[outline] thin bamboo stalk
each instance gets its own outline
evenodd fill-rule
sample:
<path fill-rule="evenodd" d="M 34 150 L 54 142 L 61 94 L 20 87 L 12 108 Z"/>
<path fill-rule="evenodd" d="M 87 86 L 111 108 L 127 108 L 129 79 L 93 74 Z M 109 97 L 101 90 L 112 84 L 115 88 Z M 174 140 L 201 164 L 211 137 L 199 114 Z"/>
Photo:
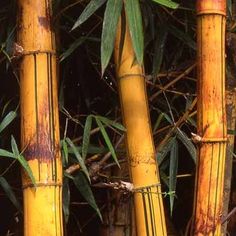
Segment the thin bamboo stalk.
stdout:
<path fill-rule="evenodd" d="M 122 39 L 123 25 L 120 20 L 118 27 L 115 44 L 115 61 L 119 87 L 120 98 L 123 115 L 123 122 L 127 130 L 126 135 L 126 141 L 130 172 L 131 179 L 135 189 L 134 198 L 134 202 L 136 225 L 137 230 L 136 231 L 138 236 L 145 236 L 149 235 L 156 236 L 162 236 L 167 235 L 163 205 L 161 193 L 161 189 L 158 169 L 156 163 L 155 156 L 155 151 L 150 123 L 148 106 L 143 67 L 137 64 L 136 63 L 128 26 L 126 21 L 124 41 Z"/>
<path fill-rule="evenodd" d="M 224 178 L 225 158 L 226 154 L 227 136 L 225 102 L 225 25 L 226 1 L 222 0 L 198 0 L 197 5 L 197 32 L 198 38 L 197 42 L 198 48 L 198 113 L 198 122 L 197 127 L 200 138 L 198 153 L 197 174 L 196 178 L 194 206 L 192 226 L 192 235 L 221 235 L 221 220 L 223 200 Z"/>
<path fill-rule="evenodd" d="M 39 235 L 43 236 L 58 235 L 63 235 L 62 216 L 62 199 L 61 195 L 62 185 L 62 169 L 59 143 L 60 139 L 59 134 L 58 102 L 57 93 L 57 78 L 55 42 L 54 34 L 51 27 L 51 0 L 19 0 L 19 21 L 18 40 L 21 51 L 20 77 L 21 111 L 21 143 L 25 158 L 26 158 L 36 180 L 36 189 L 32 184 L 25 172 L 22 176 L 24 201 L 24 235 Z"/>

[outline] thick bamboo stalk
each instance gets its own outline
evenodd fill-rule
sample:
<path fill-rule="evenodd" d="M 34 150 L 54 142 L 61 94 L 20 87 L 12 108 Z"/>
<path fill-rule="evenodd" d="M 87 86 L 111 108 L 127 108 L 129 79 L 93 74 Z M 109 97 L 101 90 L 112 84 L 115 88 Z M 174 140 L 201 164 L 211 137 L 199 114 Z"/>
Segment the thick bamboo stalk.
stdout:
<path fill-rule="evenodd" d="M 137 235 L 142 236 L 152 235 L 153 236 L 163 236 L 167 234 L 166 229 L 159 174 L 155 158 L 156 158 L 150 122 L 145 83 L 143 68 L 135 62 L 135 57 L 128 27 L 126 21 L 126 25 L 124 41 L 122 43 L 121 27 L 125 27 L 119 22 L 115 45 L 115 61 L 117 74 L 119 85 L 120 98 L 123 115 L 123 122 L 127 130 L 126 135 L 126 141 L 130 170 L 130 175 L 135 189 L 134 198 L 135 217 L 136 221 Z"/>
<path fill-rule="evenodd" d="M 56 55 L 54 34 L 51 27 L 51 0 L 19 0 L 19 19 L 18 42 L 21 49 L 20 79 L 21 111 L 21 143 L 24 154 L 31 168 L 36 181 L 36 189 L 32 184 L 27 175 L 23 173 L 24 217 L 24 235 L 37 235 L 42 236 L 63 235 L 62 216 L 62 199 L 61 195 L 62 183 L 62 169 L 59 143 L 60 139 L 59 134 L 58 104 L 57 91 Z"/>
<path fill-rule="evenodd" d="M 198 39 L 197 41 L 198 49 L 198 118 L 197 130 L 200 139 L 198 153 L 197 174 L 196 179 L 194 207 L 192 227 L 192 235 L 221 235 L 221 221 L 223 200 L 224 178 L 224 173 L 227 138 L 226 120 L 225 103 L 225 14 L 226 2 L 223 0 L 199 0 L 197 3 L 197 31 Z"/>

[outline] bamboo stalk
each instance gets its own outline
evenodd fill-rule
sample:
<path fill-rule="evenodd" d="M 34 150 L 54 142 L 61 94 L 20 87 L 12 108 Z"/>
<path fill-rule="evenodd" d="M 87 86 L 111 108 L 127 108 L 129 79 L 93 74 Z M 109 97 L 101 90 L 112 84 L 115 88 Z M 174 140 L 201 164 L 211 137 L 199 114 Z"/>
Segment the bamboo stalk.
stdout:
<path fill-rule="evenodd" d="M 59 132 L 57 86 L 56 51 L 54 34 L 51 27 L 51 0 L 19 0 L 19 19 L 18 42 L 21 49 L 20 80 L 21 106 L 21 141 L 22 149 L 25 149 L 24 154 L 32 171 L 36 181 L 36 189 L 24 172 L 22 176 L 24 201 L 24 235 L 39 235 L 43 236 L 58 235 L 63 235 L 62 216 L 62 199 L 61 195 L 62 185 L 62 169 L 59 142 L 60 141 Z"/>
<path fill-rule="evenodd" d="M 198 125 L 197 123 L 198 134 L 201 138 L 198 150 L 198 155 L 197 172 L 195 190 L 194 208 L 192 226 L 192 235 L 221 235 L 221 220 L 223 200 L 224 178 L 225 159 L 227 140 L 226 118 L 225 105 L 225 25 L 226 1 L 222 0 L 197 0 L 197 32 L 198 38 L 197 42 L 198 48 L 198 113 Z"/>
<path fill-rule="evenodd" d="M 147 99 L 143 67 L 135 63 L 135 57 L 131 41 L 129 30 L 126 22 L 124 41 L 122 39 L 122 30 L 123 24 L 119 22 L 115 44 L 115 61 L 119 87 L 120 98 L 123 115 L 123 122 L 127 130 L 126 135 L 126 141 L 130 172 L 131 179 L 135 189 L 134 198 L 134 202 L 136 225 L 136 231 L 138 236 L 145 236 L 149 235 L 156 236 L 162 236 L 167 235 L 163 205 L 161 193 L 161 189 L 158 169 L 156 163 L 155 156 L 155 151 L 151 129 Z"/>

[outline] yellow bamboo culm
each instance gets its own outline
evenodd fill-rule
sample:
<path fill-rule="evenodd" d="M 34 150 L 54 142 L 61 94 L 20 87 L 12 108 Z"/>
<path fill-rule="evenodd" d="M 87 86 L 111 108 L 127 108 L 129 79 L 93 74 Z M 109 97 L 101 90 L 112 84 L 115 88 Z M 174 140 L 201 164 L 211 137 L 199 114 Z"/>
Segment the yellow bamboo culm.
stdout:
<path fill-rule="evenodd" d="M 19 23 L 18 38 L 18 52 L 21 56 L 20 71 L 21 114 L 21 145 L 28 163 L 31 168 L 36 181 L 36 189 L 32 184 L 27 175 L 24 172 L 22 176 L 24 201 L 24 235 L 28 236 L 59 236 L 63 235 L 62 214 L 62 168 L 59 143 L 60 139 L 59 134 L 58 102 L 57 93 L 57 78 L 55 42 L 54 34 L 51 27 L 51 0 L 19 0 L 19 12 L 18 19 Z"/>
<path fill-rule="evenodd" d="M 118 80 L 120 97 L 124 124 L 127 130 L 126 135 L 127 152 L 128 154 L 130 170 L 130 175 L 135 189 L 134 198 L 134 202 L 136 225 L 136 231 L 138 236 L 163 236 L 167 235 L 160 183 L 159 174 L 155 158 L 156 158 L 150 122 L 144 74 L 143 68 L 135 62 L 135 56 L 128 27 L 126 22 L 125 36 L 123 42 L 121 33 L 123 25 L 119 21 L 115 44 L 115 61 Z"/>
<path fill-rule="evenodd" d="M 194 208 L 191 235 L 206 236 L 216 236 L 221 235 L 221 221 L 223 200 L 224 178 L 225 161 L 227 140 L 226 116 L 225 107 L 225 26 L 226 4 L 226 0 L 199 0 L 197 3 L 197 36 L 198 54 L 197 58 L 198 62 L 198 106 L 197 110 L 198 118 L 197 127 L 199 136 L 197 172 L 195 190 Z"/>

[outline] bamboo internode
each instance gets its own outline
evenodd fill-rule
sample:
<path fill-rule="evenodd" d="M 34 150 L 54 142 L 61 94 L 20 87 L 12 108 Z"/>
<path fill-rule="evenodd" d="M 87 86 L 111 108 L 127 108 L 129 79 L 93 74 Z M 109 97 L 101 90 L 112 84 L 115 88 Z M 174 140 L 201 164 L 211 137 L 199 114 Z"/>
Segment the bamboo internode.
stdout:
<path fill-rule="evenodd" d="M 198 135 L 202 138 L 199 144 L 196 182 L 195 191 L 195 204 L 192 225 L 192 235 L 221 235 L 221 220 L 223 200 L 224 178 L 224 172 L 227 138 L 225 103 L 225 23 L 226 3 L 222 0 L 199 0 L 197 6 L 197 12 L 198 16 L 197 20 L 198 50 L 198 113 L 198 124 L 197 122 Z"/>
<path fill-rule="evenodd" d="M 51 27 L 51 0 L 47 0 L 43 1 L 39 0 L 19 0 L 19 16 L 18 45 L 21 49 L 20 80 L 21 104 L 21 145 L 24 150 L 24 155 L 27 160 L 35 178 L 36 183 L 36 187 L 34 187 L 27 175 L 23 172 L 24 216 L 24 225 L 25 235 L 38 235 L 42 236 L 63 235 L 62 216 L 62 199 L 61 195 L 62 185 L 62 169 L 59 143 L 60 139 L 59 134 L 58 102 L 57 93 L 57 77 L 55 43 L 54 34 Z"/>
<path fill-rule="evenodd" d="M 135 57 L 129 32 L 127 22 L 126 23 L 125 35 L 123 41 L 121 34 L 123 25 L 120 21 L 118 27 L 115 45 L 115 59 L 117 75 L 118 79 L 121 104 L 123 115 L 123 121 L 127 130 L 126 135 L 127 152 L 128 154 L 131 178 L 136 190 L 134 194 L 134 202 L 137 234 L 137 236 L 146 236 L 150 235 L 155 236 L 167 236 L 160 183 L 159 174 L 155 158 L 156 156 L 153 141 L 148 109 L 147 98 L 143 68 L 135 62 Z"/>

